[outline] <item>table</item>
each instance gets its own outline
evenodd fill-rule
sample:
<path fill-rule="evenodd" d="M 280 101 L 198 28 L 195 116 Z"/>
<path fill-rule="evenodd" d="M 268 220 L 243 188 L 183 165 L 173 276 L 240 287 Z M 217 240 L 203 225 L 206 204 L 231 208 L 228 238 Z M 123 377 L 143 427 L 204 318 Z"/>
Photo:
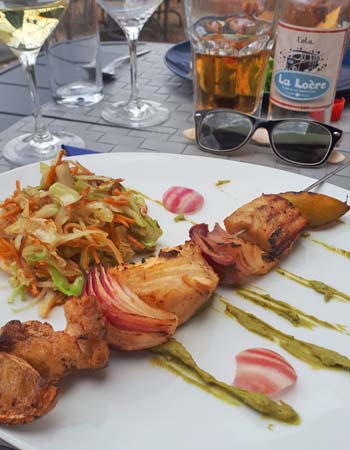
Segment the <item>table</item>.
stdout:
<path fill-rule="evenodd" d="M 211 157 L 217 157 L 272 167 L 312 177 L 319 178 L 335 168 L 335 165 L 327 164 L 318 168 L 300 168 L 292 166 L 276 158 L 270 148 L 249 144 L 230 157 L 206 154 L 200 151 L 195 144 L 187 140 L 183 135 L 183 130 L 193 126 L 192 83 L 171 73 L 164 63 L 164 55 L 170 44 L 149 43 L 150 53 L 139 58 L 139 87 L 142 95 L 164 103 L 172 113 L 169 120 L 160 126 L 141 130 L 116 127 L 105 123 L 101 117 L 101 111 L 108 102 L 127 99 L 129 94 L 129 64 L 118 66 L 118 75 L 116 79 L 105 83 L 105 100 L 91 108 L 69 108 L 56 105 L 51 101 L 44 55 L 40 57 L 37 72 L 39 92 L 45 104 L 43 110 L 51 131 L 62 130 L 73 131 L 83 137 L 86 143 L 86 147 L 101 152 L 160 152 Z M 29 95 L 26 89 L 26 83 L 20 67 L 16 65 L 0 74 L 0 95 L 2 99 L 0 106 L 0 131 L 2 126 L 7 129 L 0 132 L 0 151 L 8 140 L 24 132 L 32 131 L 32 118 L 22 116 L 30 113 Z M 347 158 L 350 150 L 350 120 L 347 112 L 341 122 L 334 123 L 346 132 L 340 148 Z M 350 190 L 350 167 L 332 178 L 332 183 Z M 113 55 L 118 44 L 106 42 L 102 47 L 104 57 Z M 0 155 L 0 173 L 14 167 Z M 126 47 L 123 42 L 118 48 L 122 45 L 126 53 Z M 6 98 L 11 100 L 6 107 Z"/>
<path fill-rule="evenodd" d="M 167 122 L 157 127 L 141 130 L 115 127 L 104 122 L 101 116 L 101 111 L 108 102 L 127 99 L 129 94 L 129 68 L 127 64 L 118 67 L 117 80 L 105 82 L 105 100 L 91 108 L 67 108 L 56 105 L 51 101 L 45 56 L 40 56 L 37 67 L 37 76 L 40 97 L 45 104 L 43 110 L 51 131 L 64 130 L 71 131 L 82 136 L 86 143 L 86 147 L 101 152 L 160 152 L 221 158 L 272 167 L 312 177 L 319 178 L 335 168 L 334 165 L 327 164 L 319 168 L 306 169 L 294 167 L 277 159 L 269 148 L 249 144 L 230 157 L 225 157 L 203 153 L 191 142 L 183 136 L 183 130 L 193 126 L 192 84 L 188 80 L 183 80 L 170 72 L 164 64 L 163 57 L 170 44 L 149 43 L 150 53 L 139 58 L 139 87 L 142 95 L 164 103 L 171 112 L 171 116 Z M 0 152 L 7 141 L 20 134 L 32 131 L 32 117 L 25 117 L 31 109 L 25 78 L 20 67 L 16 64 L 0 72 Z M 348 159 L 350 150 L 350 121 L 348 111 L 343 117 L 342 121 L 334 124 L 344 130 L 345 134 L 341 147 L 343 153 Z M 332 178 L 331 182 L 350 191 L 350 167 Z M 106 43 L 102 46 L 103 56 L 107 59 L 113 57 L 116 50 L 121 51 L 121 44 L 126 55 L 127 49 L 125 44 Z M 9 170 L 14 167 L 0 155 L 0 173 Z M 0 441 L 0 450 L 4 450 L 8 447 L 2 447 Z"/>

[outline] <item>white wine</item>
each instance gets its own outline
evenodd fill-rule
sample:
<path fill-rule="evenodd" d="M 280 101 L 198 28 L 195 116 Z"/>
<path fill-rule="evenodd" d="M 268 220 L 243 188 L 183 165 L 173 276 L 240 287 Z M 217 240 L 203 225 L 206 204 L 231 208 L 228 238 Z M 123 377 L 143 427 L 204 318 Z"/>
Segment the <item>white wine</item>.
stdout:
<path fill-rule="evenodd" d="M 61 17 L 69 4 L 69 0 L 37 0 L 21 1 L 12 0 L 8 1 L 0 1 L 0 40 L 3 42 L 16 53 L 28 51 L 39 51 L 46 39 L 58 24 Z"/>

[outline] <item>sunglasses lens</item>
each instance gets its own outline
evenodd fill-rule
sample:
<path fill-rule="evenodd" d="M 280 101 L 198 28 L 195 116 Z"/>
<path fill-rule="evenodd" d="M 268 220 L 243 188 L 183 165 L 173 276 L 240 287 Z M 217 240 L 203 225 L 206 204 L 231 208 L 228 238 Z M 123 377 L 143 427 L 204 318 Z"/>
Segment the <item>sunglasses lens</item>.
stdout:
<path fill-rule="evenodd" d="M 201 123 L 198 135 L 199 143 L 201 146 L 210 150 L 225 151 L 232 150 L 241 145 L 245 140 L 249 134 L 252 128 L 252 122 L 248 117 L 232 112 L 217 111 L 214 113 L 208 113 L 204 118 Z"/>
<path fill-rule="evenodd" d="M 276 124 L 272 132 L 272 141 L 275 148 L 276 152 L 289 161 L 306 164 L 315 164 L 323 161 L 331 145 L 332 140 L 331 133 L 323 126 L 317 123 L 305 121 L 295 121 L 290 120 Z"/>

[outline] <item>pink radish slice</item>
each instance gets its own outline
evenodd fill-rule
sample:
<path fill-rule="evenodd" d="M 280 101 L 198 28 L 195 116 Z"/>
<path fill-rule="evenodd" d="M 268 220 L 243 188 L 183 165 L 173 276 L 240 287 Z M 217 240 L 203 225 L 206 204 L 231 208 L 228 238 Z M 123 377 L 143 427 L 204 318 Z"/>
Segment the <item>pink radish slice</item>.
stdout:
<path fill-rule="evenodd" d="M 204 199 L 202 195 L 193 189 L 180 186 L 173 186 L 166 191 L 163 195 L 162 201 L 165 208 L 174 213 L 179 214 L 185 214 L 194 212 L 200 209 L 204 203 Z"/>
<path fill-rule="evenodd" d="M 237 369 L 233 385 L 254 392 L 258 392 L 266 394 L 274 394 L 294 384 L 297 379 L 297 375 L 294 369 L 282 356 L 275 352 L 264 348 L 251 348 L 243 351 L 236 355 Z"/>

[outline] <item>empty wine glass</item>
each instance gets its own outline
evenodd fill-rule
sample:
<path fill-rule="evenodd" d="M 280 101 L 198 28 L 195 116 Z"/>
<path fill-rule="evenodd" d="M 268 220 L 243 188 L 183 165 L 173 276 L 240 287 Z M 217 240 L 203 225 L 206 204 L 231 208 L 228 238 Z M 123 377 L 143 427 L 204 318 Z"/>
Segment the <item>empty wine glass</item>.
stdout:
<path fill-rule="evenodd" d="M 157 125 L 168 119 L 169 115 L 169 110 L 159 103 L 152 100 L 140 99 L 137 84 L 136 47 L 139 34 L 145 23 L 156 9 L 162 2 L 162 0 L 97 0 L 100 5 L 119 25 L 125 34 L 127 39 L 130 54 L 131 76 L 131 94 L 128 102 L 118 102 L 107 106 L 102 113 L 102 117 L 107 121 L 118 125 L 135 128 L 147 127 Z"/>
<path fill-rule="evenodd" d="M 35 78 L 35 64 L 41 48 L 47 38 L 57 25 L 69 4 L 69 0 L 0 0 L 0 40 L 6 44 L 14 53 L 24 68 L 28 83 L 33 106 L 33 113 L 35 124 L 34 133 L 30 133 L 14 138 L 5 145 L 3 152 L 4 157 L 11 162 L 21 165 L 52 158 L 57 154 L 63 143 L 75 146 L 84 146 L 83 139 L 73 134 L 62 132 L 51 134 L 47 127 L 41 113 L 40 101 L 38 96 Z"/>

